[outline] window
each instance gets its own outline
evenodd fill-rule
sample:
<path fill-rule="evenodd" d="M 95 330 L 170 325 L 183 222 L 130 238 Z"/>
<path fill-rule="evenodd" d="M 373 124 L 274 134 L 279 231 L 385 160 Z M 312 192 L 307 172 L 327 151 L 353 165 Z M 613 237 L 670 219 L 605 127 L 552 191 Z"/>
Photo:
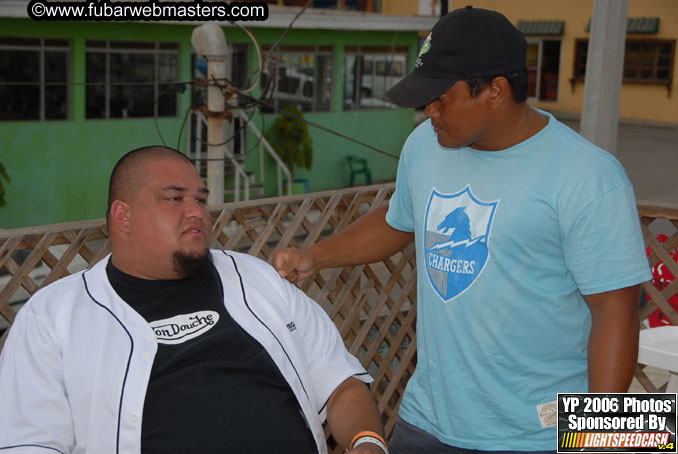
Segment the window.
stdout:
<path fill-rule="evenodd" d="M 341 9 L 359 11 L 380 11 L 378 0 L 343 0 L 343 5 Z M 311 4 L 312 8 L 340 9 L 339 0 L 314 0 Z M 303 7 L 307 2 L 307 0 L 264 0 L 265 3 L 277 5 Z"/>
<path fill-rule="evenodd" d="M 627 40 L 625 47 L 624 76 L 624 80 L 628 82 L 658 82 L 662 83 L 670 81 L 674 55 L 675 41 L 661 41 Z"/>
<path fill-rule="evenodd" d="M 656 40 L 626 39 L 623 79 L 624 83 L 641 83 L 665 85 L 670 87 L 672 78 L 672 69 L 674 64 L 675 48 L 676 40 Z M 574 75 L 574 80 L 584 80 L 588 45 L 588 40 L 576 40 Z"/>
<path fill-rule="evenodd" d="M 0 121 L 31 120 L 63 120 L 69 117 L 70 83 L 70 44 L 68 40 L 54 39 L 12 38 L 0 37 Z"/>
<path fill-rule="evenodd" d="M 527 54 L 528 84 L 528 98 L 532 100 L 553 101 L 557 100 L 558 94 L 558 82 L 561 42 L 558 40 L 553 40 L 538 38 L 527 38 L 528 43 Z"/>
<path fill-rule="evenodd" d="M 179 79 L 178 60 L 178 43 L 97 41 L 86 41 L 86 118 L 118 118 L 162 116 L 177 116 L 177 93 L 173 84 Z"/>
<path fill-rule="evenodd" d="M 368 46 L 356 47 L 352 46 L 345 49 L 344 66 L 344 84 L 343 109 L 348 110 L 378 108 L 393 108 L 398 107 L 385 97 L 385 92 L 406 75 L 407 67 L 407 48 L 400 46 L 395 48 L 387 47 Z"/>
<path fill-rule="evenodd" d="M 575 43 L 575 54 L 574 69 L 573 80 L 579 80 L 583 81 L 585 77 L 585 72 L 587 56 L 588 40 L 584 40 L 578 39 Z"/>
<path fill-rule="evenodd" d="M 331 110 L 332 98 L 333 54 L 332 46 L 283 46 L 281 50 L 271 55 L 271 64 L 265 66 L 261 78 L 265 102 L 274 108 L 263 106 L 263 112 L 279 111 L 289 104 L 298 108 L 303 112 L 326 112 Z"/>

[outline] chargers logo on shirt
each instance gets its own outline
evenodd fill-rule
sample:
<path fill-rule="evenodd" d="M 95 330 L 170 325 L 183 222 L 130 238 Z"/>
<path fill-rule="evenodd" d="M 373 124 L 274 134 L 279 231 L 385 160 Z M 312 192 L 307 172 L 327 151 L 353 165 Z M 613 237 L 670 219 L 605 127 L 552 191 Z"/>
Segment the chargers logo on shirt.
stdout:
<path fill-rule="evenodd" d="M 489 256 L 488 246 L 493 218 L 499 199 L 489 203 L 476 198 L 468 185 L 466 188 L 455 194 L 443 194 L 433 189 L 428 203 L 425 220 L 425 256 L 427 273 L 431 284 L 440 297 L 447 302 L 457 297 L 469 288 L 482 272 Z"/>

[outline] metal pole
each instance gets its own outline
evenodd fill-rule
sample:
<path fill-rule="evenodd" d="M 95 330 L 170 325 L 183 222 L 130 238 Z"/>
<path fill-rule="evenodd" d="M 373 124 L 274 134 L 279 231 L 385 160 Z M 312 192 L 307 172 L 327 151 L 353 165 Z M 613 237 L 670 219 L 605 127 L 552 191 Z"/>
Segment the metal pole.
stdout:
<path fill-rule="evenodd" d="M 586 66 L 584 100 L 580 129 L 580 134 L 598 146 L 616 155 L 620 99 L 623 71 L 628 5 L 628 0 L 595 0 L 590 33 Z"/>
<path fill-rule="evenodd" d="M 449 11 L 449 7 L 448 0 L 440 0 L 441 2 L 441 8 L 440 17 L 442 17 L 448 13 Z"/>

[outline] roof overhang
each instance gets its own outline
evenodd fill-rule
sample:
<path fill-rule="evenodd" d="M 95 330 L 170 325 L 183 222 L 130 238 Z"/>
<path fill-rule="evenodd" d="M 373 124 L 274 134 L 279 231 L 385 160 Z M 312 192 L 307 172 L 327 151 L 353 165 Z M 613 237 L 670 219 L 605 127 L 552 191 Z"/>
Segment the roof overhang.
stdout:
<path fill-rule="evenodd" d="M 564 31 L 564 21 L 531 21 L 519 20 L 516 26 L 524 35 L 549 35 L 562 36 Z"/>
<path fill-rule="evenodd" d="M 627 18 L 627 34 L 654 34 L 658 33 L 659 28 L 660 18 L 658 17 L 640 17 L 636 18 Z M 590 32 L 591 20 L 588 21 L 586 28 L 586 32 Z"/>
<path fill-rule="evenodd" d="M 295 22 L 293 28 L 298 29 L 312 29 L 364 31 L 429 31 L 438 20 L 436 16 L 398 16 L 367 12 L 344 11 L 308 8 Z M 250 28 L 286 28 L 302 8 L 269 5 L 269 17 L 264 21 L 240 21 L 241 25 Z M 2 0 L 0 4 L 0 17 L 19 18 L 29 18 L 27 11 L 29 0 Z M 205 21 L 145 21 L 142 23 L 193 25 L 202 25 Z M 228 21 L 217 22 L 224 27 L 232 27 Z M 164 0 L 168 2 L 172 0 Z"/>

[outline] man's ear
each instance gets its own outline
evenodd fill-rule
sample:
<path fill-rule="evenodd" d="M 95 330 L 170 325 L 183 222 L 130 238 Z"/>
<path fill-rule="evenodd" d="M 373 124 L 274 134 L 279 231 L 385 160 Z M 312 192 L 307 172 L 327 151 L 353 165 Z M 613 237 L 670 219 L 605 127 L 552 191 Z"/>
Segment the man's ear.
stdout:
<path fill-rule="evenodd" d="M 117 230 L 126 233 L 130 232 L 131 228 L 131 218 L 130 205 L 123 201 L 119 200 L 115 200 L 112 204 L 110 210 L 110 219 L 111 223 L 115 228 Z"/>
<path fill-rule="evenodd" d="M 508 98 L 506 97 L 511 96 L 511 89 L 507 79 L 502 76 L 498 76 L 493 79 L 489 86 L 489 107 L 493 110 L 498 109 Z"/>

